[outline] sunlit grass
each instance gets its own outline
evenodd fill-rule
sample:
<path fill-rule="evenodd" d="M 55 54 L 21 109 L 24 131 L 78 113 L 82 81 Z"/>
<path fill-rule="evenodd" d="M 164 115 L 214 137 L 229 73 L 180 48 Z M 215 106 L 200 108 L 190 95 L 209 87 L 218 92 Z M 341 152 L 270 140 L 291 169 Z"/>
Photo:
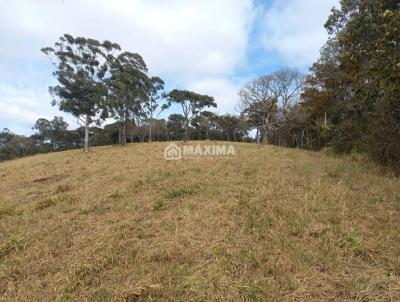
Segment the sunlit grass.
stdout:
<path fill-rule="evenodd" d="M 236 143 L 236 156 L 224 158 L 184 158 L 180 161 L 164 161 L 163 154 L 165 143 L 148 143 L 117 147 L 95 148 L 87 155 L 78 150 L 34 156 L 0 164 L 0 301 L 33 301 L 44 300 L 71 301 L 274 301 L 278 300 L 307 301 L 379 300 L 384 301 L 400 301 L 400 180 L 382 173 L 371 165 L 350 157 L 336 157 L 323 153 Z"/>

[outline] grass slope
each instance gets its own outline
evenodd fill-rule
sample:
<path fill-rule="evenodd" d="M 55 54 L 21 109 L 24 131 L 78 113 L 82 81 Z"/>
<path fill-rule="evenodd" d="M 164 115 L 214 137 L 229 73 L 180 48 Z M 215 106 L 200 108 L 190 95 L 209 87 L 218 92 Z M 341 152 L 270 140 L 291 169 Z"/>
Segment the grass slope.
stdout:
<path fill-rule="evenodd" d="M 237 154 L 235 158 L 186 158 L 177 162 L 168 162 L 163 159 L 164 142 L 120 147 L 96 147 L 88 156 L 77 150 L 25 158 L 0 164 L 0 300 L 9 301 L 275 301 L 400 301 L 400 179 L 383 176 L 372 168 L 349 158 L 335 158 L 319 153 L 248 144 L 234 144 Z"/>

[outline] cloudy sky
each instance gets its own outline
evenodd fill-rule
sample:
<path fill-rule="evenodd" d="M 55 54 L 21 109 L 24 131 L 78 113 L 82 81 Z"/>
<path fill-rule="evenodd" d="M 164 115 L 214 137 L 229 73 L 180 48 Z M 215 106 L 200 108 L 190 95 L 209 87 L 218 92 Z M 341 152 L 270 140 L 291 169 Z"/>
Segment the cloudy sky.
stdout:
<path fill-rule="evenodd" d="M 95 38 L 99 40 L 107 39 L 117 43 L 125 50 L 141 54 L 148 65 L 150 75 L 160 76 L 166 81 L 168 89 L 183 88 L 214 96 L 218 104 L 218 113 L 234 113 L 237 100 L 237 93 L 242 84 L 255 76 L 268 73 L 284 67 L 297 68 L 305 72 L 318 56 L 319 50 L 328 37 L 323 27 L 332 7 L 339 5 L 337 0 L 145 0 L 15 0 L 0 2 L 0 38 L 2 42 L 0 49 L 0 129 L 7 127 L 14 132 L 30 134 L 32 125 L 40 117 L 51 118 L 57 114 L 67 118 L 71 128 L 78 126 L 68 114 L 60 113 L 57 108 L 50 105 L 51 99 L 48 93 L 48 87 L 55 83 L 52 73 L 53 69 L 49 61 L 40 51 L 40 47 L 51 46 L 64 33 Z"/>

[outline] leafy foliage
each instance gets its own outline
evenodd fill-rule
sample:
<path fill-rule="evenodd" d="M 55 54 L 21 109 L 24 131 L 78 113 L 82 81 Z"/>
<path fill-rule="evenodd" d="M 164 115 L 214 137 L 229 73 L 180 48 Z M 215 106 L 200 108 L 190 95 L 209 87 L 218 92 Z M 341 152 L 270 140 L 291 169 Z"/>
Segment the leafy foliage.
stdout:
<path fill-rule="evenodd" d="M 110 59 L 112 59 L 111 51 L 120 49 L 120 45 L 106 41 L 102 43 L 96 40 L 79 37 L 75 38 L 69 34 L 65 34 L 55 43 L 54 48 L 50 47 L 42 48 L 42 52 L 50 56 L 56 68 L 54 74 L 58 80 L 59 84 L 50 88 L 50 93 L 55 97 L 54 104 L 58 104 L 61 111 L 69 112 L 78 118 L 82 116 L 88 116 L 92 119 L 97 116 L 103 108 L 102 103 L 107 91 L 103 81 L 107 74 Z"/>
<path fill-rule="evenodd" d="M 42 52 L 49 56 L 56 68 L 54 74 L 58 81 L 58 85 L 49 88 L 50 93 L 54 98 L 53 105 L 58 104 L 61 111 L 68 112 L 81 121 L 85 126 L 85 151 L 88 151 L 89 145 L 89 138 L 88 131 L 90 124 L 95 121 L 99 124 L 106 116 L 105 106 L 104 102 L 107 95 L 107 87 L 104 81 L 108 74 L 109 65 L 113 58 L 112 52 L 120 49 L 120 45 L 106 41 L 102 43 L 94 39 L 79 37 L 75 38 L 68 34 L 64 34 L 54 46 L 42 48 Z"/>
<path fill-rule="evenodd" d="M 200 113 L 203 109 L 212 107 L 216 108 L 218 106 L 215 102 L 214 98 L 206 95 L 197 94 L 197 93 L 185 90 L 177 90 L 175 89 L 168 94 L 168 97 L 171 102 L 181 105 L 182 110 L 184 119 L 185 135 L 185 140 L 187 140 L 189 136 L 188 132 L 189 130 L 189 125 L 192 119 Z"/>
<path fill-rule="evenodd" d="M 303 81 L 303 77 L 298 71 L 288 69 L 275 72 L 269 75 L 259 77 L 245 84 L 239 93 L 240 101 L 240 107 L 242 114 L 246 119 L 250 125 L 257 129 L 257 133 L 261 136 L 260 141 L 267 143 L 273 141 L 273 134 L 278 128 L 283 129 L 288 122 L 288 118 L 290 110 L 299 101 L 300 91 Z"/>
<path fill-rule="evenodd" d="M 138 120 L 142 114 L 142 106 L 143 100 L 147 100 L 147 88 L 149 84 L 149 80 L 146 74 L 147 72 L 147 68 L 145 62 L 139 54 L 125 52 L 112 59 L 110 72 L 112 76 L 107 80 L 107 84 L 109 91 L 109 96 L 107 100 L 107 109 L 111 116 L 119 120 L 121 126 L 120 131 L 119 141 L 122 145 L 126 143 L 126 128 L 129 121 Z"/>
<path fill-rule="evenodd" d="M 324 115 L 328 118 L 330 126 L 326 128 L 327 136 L 323 144 L 331 144 L 338 152 L 349 152 L 353 150 L 366 151 L 376 160 L 384 164 L 390 164 L 396 167 L 400 172 L 400 105 L 399 101 L 400 89 L 400 54 L 398 50 L 400 42 L 400 5 L 398 1 L 388 0 L 381 1 L 371 0 L 341 0 L 341 9 L 334 9 L 326 25 L 328 32 L 331 36 L 321 53 L 321 58 L 313 67 L 307 81 L 303 104 L 310 117 L 310 122 L 317 126 Z M 318 136 L 325 132 L 319 131 Z"/>

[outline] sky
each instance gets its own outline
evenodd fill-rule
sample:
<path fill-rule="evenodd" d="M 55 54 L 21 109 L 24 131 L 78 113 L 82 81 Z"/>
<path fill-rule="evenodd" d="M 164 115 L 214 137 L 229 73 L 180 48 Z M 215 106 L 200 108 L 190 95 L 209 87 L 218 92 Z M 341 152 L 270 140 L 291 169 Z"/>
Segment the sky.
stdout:
<path fill-rule="evenodd" d="M 32 127 L 37 119 L 43 117 L 51 120 L 54 116 L 64 116 L 72 129 L 78 127 L 76 120 L 51 105 L 51 97 L 48 92 L 48 87 L 56 83 L 52 73 L 54 69 L 48 58 L 39 50 L 43 47 L 52 46 L 63 33 L 117 42 L 123 50 L 138 53 L 143 57 L 149 69 L 149 76 L 160 76 L 166 83 L 166 89 L 186 89 L 213 96 L 218 104 L 217 114 L 234 113 L 238 100 L 238 92 L 241 86 L 255 77 L 273 72 L 282 68 L 296 68 L 305 73 L 318 58 L 320 49 L 328 38 L 324 25 L 333 6 L 338 6 L 339 0 L 146 0 L 17 0 L 11 1 L 1 0 L 0 5 L 0 98 L 0 129 L 7 128 L 16 133 L 32 134 Z"/>

